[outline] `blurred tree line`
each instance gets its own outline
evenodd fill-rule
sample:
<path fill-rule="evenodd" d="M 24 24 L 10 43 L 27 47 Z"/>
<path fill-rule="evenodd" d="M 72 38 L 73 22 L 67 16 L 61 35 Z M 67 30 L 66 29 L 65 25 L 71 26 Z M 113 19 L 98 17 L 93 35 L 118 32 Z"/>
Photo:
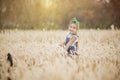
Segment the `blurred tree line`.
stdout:
<path fill-rule="evenodd" d="M 112 24 L 116 26 L 118 28 L 120 28 L 120 1 L 118 0 L 0 0 L 0 29 L 15 29 L 13 28 L 22 29 L 66 29 L 69 22 L 73 17 L 76 17 L 80 22 L 80 28 L 93 28 L 98 29 L 96 28 L 105 29 L 109 29 Z"/>

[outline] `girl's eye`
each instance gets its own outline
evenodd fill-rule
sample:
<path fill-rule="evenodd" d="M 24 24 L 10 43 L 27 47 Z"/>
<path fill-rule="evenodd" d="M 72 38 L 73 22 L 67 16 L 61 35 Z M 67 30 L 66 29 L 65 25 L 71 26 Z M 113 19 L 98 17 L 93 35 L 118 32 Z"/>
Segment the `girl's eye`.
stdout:
<path fill-rule="evenodd" d="M 75 27 L 72 28 L 75 29 Z"/>
<path fill-rule="evenodd" d="M 73 27 L 73 29 L 76 29 L 76 27 Z"/>

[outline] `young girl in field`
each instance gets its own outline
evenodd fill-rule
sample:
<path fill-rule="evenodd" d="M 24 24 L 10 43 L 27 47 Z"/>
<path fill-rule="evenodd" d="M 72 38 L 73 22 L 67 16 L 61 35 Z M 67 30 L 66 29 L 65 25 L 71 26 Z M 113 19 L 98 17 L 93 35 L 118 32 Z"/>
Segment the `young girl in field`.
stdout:
<path fill-rule="evenodd" d="M 60 45 L 62 46 L 67 50 L 68 54 L 69 55 L 74 54 L 72 55 L 77 55 L 78 43 L 78 38 L 77 31 L 78 33 L 80 23 L 79 22 L 76 18 L 73 18 L 70 22 L 68 26 L 68 30 L 69 30 L 68 34 L 66 35 L 66 39 L 63 43 L 63 44 Z"/>

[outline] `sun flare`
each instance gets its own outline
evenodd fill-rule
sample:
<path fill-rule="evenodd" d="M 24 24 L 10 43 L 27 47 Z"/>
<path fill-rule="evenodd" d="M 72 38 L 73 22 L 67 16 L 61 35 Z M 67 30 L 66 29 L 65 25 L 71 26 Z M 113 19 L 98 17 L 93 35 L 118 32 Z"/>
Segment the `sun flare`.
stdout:
<path fill-rule="evenodd" d="M 53 2 L 52 0 L 45 0 L 44 3 L 45 3 L 45 7 L 48 8 L 52 6 Z"/>

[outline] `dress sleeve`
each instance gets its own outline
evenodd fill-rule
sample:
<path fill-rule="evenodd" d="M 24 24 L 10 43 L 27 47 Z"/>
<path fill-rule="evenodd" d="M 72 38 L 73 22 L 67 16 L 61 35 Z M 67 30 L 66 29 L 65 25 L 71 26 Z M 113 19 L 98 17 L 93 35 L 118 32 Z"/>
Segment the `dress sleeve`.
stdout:
<path fill-rule="evenodd" d="M 80 36 L 74 35 L 73 34 L 71 38 L 75 38 L 73 37 L 77 38 L 76 42 L 77 40 L 78 42 L 78 37 Z"/>
<path fill-rule="evenodd" d="M 73 37 L 78 38 L 78 36 L 76 35 L 72 35 L 72 39 Z"/>

